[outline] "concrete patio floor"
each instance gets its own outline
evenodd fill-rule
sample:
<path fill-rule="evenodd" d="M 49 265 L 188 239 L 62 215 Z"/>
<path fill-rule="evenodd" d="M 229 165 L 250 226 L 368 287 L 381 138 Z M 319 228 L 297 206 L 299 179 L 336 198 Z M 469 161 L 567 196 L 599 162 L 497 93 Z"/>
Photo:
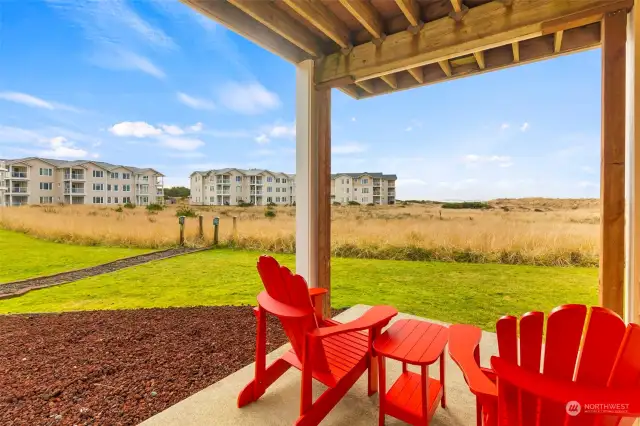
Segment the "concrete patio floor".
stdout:
<path fill-rule="evenodd" d="M 299 413 L 300 371 L 292 368 L 271 386 L 260 400 L 241 409 L 236 407 L 236 398 L 243 387 L 252 380 L 255 367 L 251 364 L 145 421 L 140 425 L 147 426 L 185 426 L 290 425 L 294 423 Z M 469 391 L 460 370 L 449 357 L 447 351 L 446 377 L 447 409 L 438 408 L 430 424 L 434 426 L 471 426 L 476 424 L 475 411 L 475 398 Z M 378 395 L 367 397 L 367 378 L 365 374 L 337 405 L 321 424 L 334 426 L 343 425 L 356 426 L 378 424 Z M 490 356 L 497 353 L 497 340 L 494 333 L 484 332 L 481 344 L 481 365 L 488 365 Z M 360 316 L 371 306 L 357 305 L 335 317 L 339 322 L 347 322 Z M 387 383 L 389 387 L 401 372 L 401 364 L 392 360 L 387 360 Z M 267 355 L 269 363 L 290 348 L 288 344 Z M 316 399 L 323 391 L 324 386 L 314 381 L 314 391 Z M 402 421 L 386 416 L 386 425 L 403 425 Z M 437 362 L 430 369 L 431 377 L 438 377 L 439 367 Z M 425 319 L 418 317 L 400 313 L 393 320 L 410 318 Z"/>

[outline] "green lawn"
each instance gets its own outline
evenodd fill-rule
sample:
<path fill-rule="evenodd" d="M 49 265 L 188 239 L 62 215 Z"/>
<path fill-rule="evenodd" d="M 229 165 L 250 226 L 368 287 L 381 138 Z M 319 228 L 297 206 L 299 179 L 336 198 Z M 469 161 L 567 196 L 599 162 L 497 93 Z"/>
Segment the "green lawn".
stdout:
<path fill-rule="evenodd" d="M 401 311 L 444 321 L 476 324 L 491 331 L 497 319 L 503 314 L 520 314 L 532 310 L 548 311 L 557 305 L 568 303 L 597 304 L 597 269 L 520 266 L 492 264 L 470 264 L 349 259 L 338 258 L 332 261 L 332 298 L 334 307 L 345 307 L 360 303 L 367 304 L 391 304 Z M 228 305 L 255 304 L 257 294 L 262 288 L 255 266 L 259 253 L 246 251 L 218 250 L 198 253 L 155 262 L 47 289 L 35 291 L 17 298 L 0 301 L 0 313 L 37 312 L 52 312 L 73 310 L 118 309 L 202 305 Z M 280 262 L 291 267 L 295 266 L 294 255 L 276 255 Z"/>
<path fill-rule="evenodd" d="M 152 250 L 103 247 L 95 247 L 77 246 L 50 242 L 37 239 L 15 232 L 0 230 L 0 283 L 4 283 L 17 280 L 52 274 L 92 266 L 122 258 L 145 253 Z"/>

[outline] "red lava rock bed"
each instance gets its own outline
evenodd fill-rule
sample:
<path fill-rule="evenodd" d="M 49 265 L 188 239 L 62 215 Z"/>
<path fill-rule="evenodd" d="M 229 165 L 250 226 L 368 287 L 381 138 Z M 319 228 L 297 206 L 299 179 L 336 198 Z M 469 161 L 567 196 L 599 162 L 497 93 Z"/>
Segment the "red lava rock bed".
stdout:
<path fill-rule="evenodd" d="M 0 425 L 134 425 L 223 378 L 255 360 L 255 319 L 250 307 L 226 307 L 206 307 L 80 312 L 53 314 L 0 316 Z M 286 343 L 286 339 L 276 318 L 270 318 L 268 324 L 268 351 Z"/>

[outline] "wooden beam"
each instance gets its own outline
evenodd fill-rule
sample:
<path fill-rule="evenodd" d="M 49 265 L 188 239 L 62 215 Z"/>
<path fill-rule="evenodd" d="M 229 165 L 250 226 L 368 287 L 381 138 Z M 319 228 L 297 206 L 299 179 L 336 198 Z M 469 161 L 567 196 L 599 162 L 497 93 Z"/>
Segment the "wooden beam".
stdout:
<path fill-rule="evenodd" d="M 394 74 L 388 74 L 383 76 L 380 78 L 392 88 L 395 89 L 398 87 L 397 84 L 397 76 Z"/>
<path fill-rule="evenodd" d="M 482 51 L 477 51 L 479 52 L 474 52 L 473 54 L 480 69 L 484 69 L 486 68 L 484 56 L 484 52 Z"/>
<path fill-rule="evenodd" d="M 340 87 L 338 89 L 347 95 L 355 99 L 359 99 L 361 97 L 360 88 L 354 84 L 351 84 L 346 86 Z"/>
<path fill-rule="evenodd" d="M 562 44 L 563 35 L 564 31 L 559 31 L 555 33 L 554 34 L 554 52 L 560 52 Z"/>
<path fill-rule="evenodd" d="M 626 242 L 627 246 L 625 300 L 625 321 L 640 324 L 640 105 L 637 104 L 640 100 L 640 7 L 635 6 L 629 15 L 627 49 L 627 132 L 628 158 L 627 179 L 629 179 L 628 189 Z"/>
<path fill-rule="evenodd" d="M 561 53 L 553 53 L 553 43 L 546 37 L 542 37 L 525 40 L 519 43 L 520 62 L 514 62 L 512 48 L 510 44 L 493 49 L 485 52 L 486 69 L 482 70 L 478 68 L 475 58 L 471 55 L 449 61 L 452 71 L 452 75 L 447 77 L 439 64 L 430 64 L 423 67 L 424 73 L 424 83 L 419 84 L 409 74 L 398 73 L 398 89 L 391 89 L 384 85 L 376 86 L 376 90 L 371 93 L 362 93 L 359 99 L 382 95 L 387 93 L 410 89 L 423 86 L 512 67 L 596 48 L 600 47 L 600 22 L 588 26 L 565 31 Z M 377 80 L 362 80 L 356 84 L 359 84 Z"/>
<path fill-rule="evenodd" d="M 605 14 L 602 24 L 602 102 L 601 115 L 602 119 L 601 130 L 602 134 L 601 145 L 601 206 L 599 288 L 600 304 L 622 315 L 624 303 L 624 279 L 625 243 L 624 238 L 625 216 L 625 139 L 626 133 L 625 124 L 626 32 L 626 13 L 622 11 Z"/>
<path fill-rule="evenodd" d="M 375 39 L 380 39 L 384 37 L 384 29 L 383 21 L 378 12 L 368 1 L 362 0 L 340 0 L 340 2 L 349 12 L 353 16 L 357 19 L 360 23 L 371 35 Z"/>
<path fill-rule="evenodd" d="M 423 83 L 424 81 L 424 73 L 422 68 L 420 67 L 416 67 L 418 68 L 412 68 L 408 70 L 409 74 L 419 83 Z"/>
<path fill-rule="evenodd" d="M 512 45 L 513 58 L 514 62 L 518 62 L 520 61 L 520 57 L 519 42 L 513 42 Z"/>
<path fill-rule="evenodd" d="M 352 75 L 357 80 L 363 80 L 420 66 L 501 46 L 547 34 L 547 25 L 552 26 L 555 31 L 573 28 L 572 15 L 582 23 L 599 22 L 604 12 L 630 7 L 633 0 L 567 0 L 559 1 L 537 0 L 519 0 L 509 7 L 498 1 L 494 1 L 469 9 L 465 16 L 463 26 L 448 17 L 425 23 L 417 36 L 405 31 L 389 35 L 379 48 L 371 42 L 355 46 L 349 55 L 338 53 L 329 55 L 317 61 L 318 82 L 332 80 L 347 75 Z"/>
<path fill-rule="evenodd" d="M 329 290 L 324 298 L 323 309 L 323 315 L 326 319 L 331 317 L 331 271 L 330 267 L 331 259 L 331 145 L 331 89 L 319 90 L 316 95 L 317 101 L 318 173 L 318 198 L 317 202 L 318 214 L 318 278 L 317 287 Z"/>
<path fill-rule="evenodd" d="M 321 47 L 321 41 L 310 31 L 307 28 L 280 9 L 274 6 L 272 2 L 248 0 L 226 0 L 268 28 L 315 57 L 320 57 L 324 53 Z"/>
<path fill-rule="evenodd" d="M 313 57 L 302 49 L 263 25 L 257 23 L 249 16 L 234 6 L 225 1 L 187 0 L 179 0 L 183 3 L 205 16 L 218 22 L 229 29 L 252 41 L 262 47 L 292 63 L 298 63 L 306 59 Z"/>
<path fill-rule="evenodd" d="M 395 0 L 400 9 L 409 22 L 411 26 L 417 26 L 421 23 L 420 14 L 420 7 L 416 0 Z"/>
<path fill-rule="evenodd" d="M 365 81 L 357 82 L 356 85 L 361 88 L 365 91 L 370 94 L 372 94 L 376 93 L 373 80 L 367 80 Z"/>
<path fill-rule="evenodd" d="M 346 49 L 350 47 L 350 34 L 347 26 L 334 15 L 328 8 L 318 1 L 298 0 L 283 0 L 288 6 L 339 45 L 341 48 Z"/>
<path fill-rule="evenodd" d="M 437 63 L 439 64 L 439 65 L 447 77 L 451 77 L 452 73 L 451 65 L 450 64 L 448 60 L 444 60 Z"/>

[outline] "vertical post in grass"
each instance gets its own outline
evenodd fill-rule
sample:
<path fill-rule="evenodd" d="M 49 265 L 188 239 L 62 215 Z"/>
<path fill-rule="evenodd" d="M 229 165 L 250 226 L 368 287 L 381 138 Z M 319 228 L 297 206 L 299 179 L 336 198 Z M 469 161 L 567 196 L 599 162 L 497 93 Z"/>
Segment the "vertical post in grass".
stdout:
<path fill-rule="evenodd" d="M 186 217 L 184 216 L 180 216 L 179 219 L 180 233 L 179 242 L 180 246 L 184 246 L 184 230 Z"/>
<path fill-rule="evenodd" d="M 233 216 L 233 236 L 234 240 L 237 239 L 237 216 Z"/>
<path fill-rule="evenodd" d="M 213 221 L 214 229 L 214 245 L 216 245 L 217 247 L 219 240 L 219 217 L 214 217 Z"/>
<path fill-rule="evenodd" d="M 204 232 L 203 217 L 201 214 L 198 218 L 199 224 L 199 237 L 201 240 L 204 239 Z"/>

